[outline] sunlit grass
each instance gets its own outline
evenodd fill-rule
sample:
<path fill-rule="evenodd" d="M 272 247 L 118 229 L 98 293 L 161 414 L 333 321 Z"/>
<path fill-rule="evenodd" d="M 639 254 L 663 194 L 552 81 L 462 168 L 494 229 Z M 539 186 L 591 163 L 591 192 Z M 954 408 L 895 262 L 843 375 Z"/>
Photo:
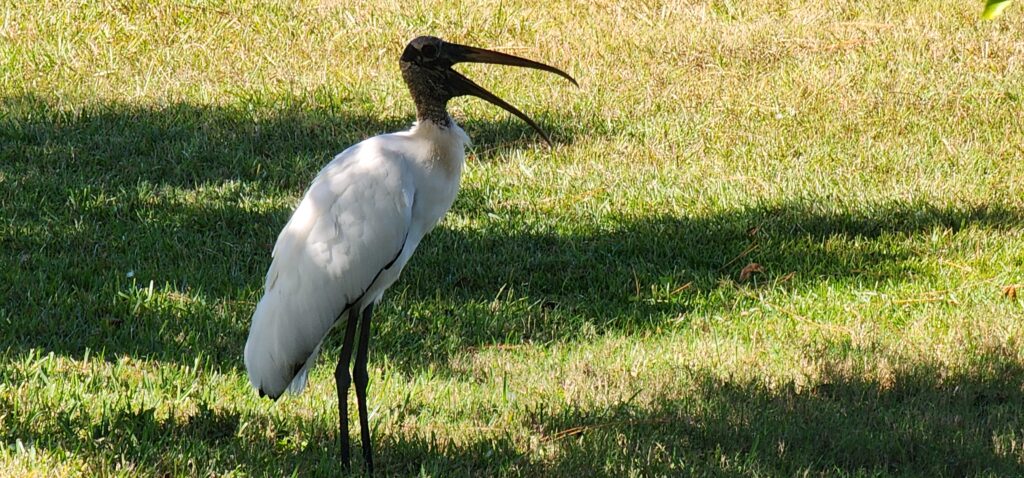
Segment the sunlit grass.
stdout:
<path fill-rule="evenodd" d="M 454 100 L 451 111 L 474 140 L 459 198 L 446 220 L 429 236 L 380 307 L 371 356 L 370 410 L 379 468 L 386 475 L 469 476 L 901 475 L 1000 476 L 1024 474 L 1024 301 L 1024 203 L 1021 21 L 1014 14 L 983 24 L 973 2 L 757 2 L 144 2 L 7 2 L 0 20 L 0 324 L 0 476 L 229 476 L 334 475 L 337 471 L 333 366 L 315 368 L 307 393 L 273 403 L 258 399 L 246 381 L 241 352 L 273 241 L 312 176 L 332 155 L 366 136 L 407 127 L 413 112 L 396 63 L 405 42 L 420 33 L 507 51 L 563 67 L 581 82 L 577 90 L 540 73 L 473 64 L 459 69 L 535 117 L 556 141 L 550 149 L 525 125 L 483 101 Z M 326 349 L 324 362 L 334 362 L 336 339 Z"/>

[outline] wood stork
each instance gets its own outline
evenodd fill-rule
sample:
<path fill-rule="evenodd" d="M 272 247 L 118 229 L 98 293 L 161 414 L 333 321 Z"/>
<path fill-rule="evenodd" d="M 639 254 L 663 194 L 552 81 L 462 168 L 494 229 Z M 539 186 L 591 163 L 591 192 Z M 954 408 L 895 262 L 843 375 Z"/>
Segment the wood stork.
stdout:
<path fill-rule="evenodd" d="M 557 68 L 511 55 L 442 41 L 436 37 L 421 36 L 408 43 L 400 59 L 401 73 L 417 108 L 417 121 L 410 130 L 371 137 L 341 152 L 319 172 L 276 241 L 264 286 L 264 293 L 255 310 L 244 354 L 248 377 L 260 395 L 276 399 L 286 391 L 297 393 L 303 389 L 324 340 L 333 326 L 347 317 L 342 347 L 335 371 L 339 413 L 339 430 L 342 466 L 350 468 L 347 397 L 350 385 L 354 380 L 366 471 L 372 474 L 372 455 L 366 407 L 367 363 L 372 311 L 387 288 L 395 282 L 419 243 L 447 212 L 457 194 L 468 137 L 445 110 L 450 99 L 468 94 L 486 100 L 521 118 L 551 143 L 536 123 L 523 113 L 451 68 L 462 61 L 527 67 L 555 73 L 576 84 L 572 77 Z M 357 325 L 361 323 L 352 376 L 348 372 Z"/>

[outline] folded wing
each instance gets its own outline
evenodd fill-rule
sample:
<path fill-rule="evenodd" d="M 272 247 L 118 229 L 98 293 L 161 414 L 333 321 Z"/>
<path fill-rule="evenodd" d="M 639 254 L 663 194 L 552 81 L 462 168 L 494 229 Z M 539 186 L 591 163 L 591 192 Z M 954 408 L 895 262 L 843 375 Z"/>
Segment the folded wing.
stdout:
<path fill-rule="evenodd" d="M 288 389 L 296 393 L 303 388 L 309 368 L 314 363 L 323 339 L 349 307 L 356 305 L 385 268 L 391 265 L 402 249 L 410 227 L 414 192 L 412 180 L 404 169 L 404 162 L 380 151 L 363 142 L 343 152 L 321 171 L 277 239 L 265 284 L 265 292 L 255 311 L 245 350 L 245 361 L 251 383 L 263 393 L 275 398 Z"/>

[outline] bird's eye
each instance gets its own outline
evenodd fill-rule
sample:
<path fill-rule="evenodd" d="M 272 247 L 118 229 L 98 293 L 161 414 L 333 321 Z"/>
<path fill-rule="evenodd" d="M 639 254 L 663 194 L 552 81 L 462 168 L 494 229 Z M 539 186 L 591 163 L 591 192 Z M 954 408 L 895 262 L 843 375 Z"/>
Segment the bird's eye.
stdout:
<path fill-rule="evenodd" d="M 436 58 L 438 54 L 438 49 L 435 45 L 427 44 L 422 47 L 420 51 L 424 58 L 431 59 Z"/>

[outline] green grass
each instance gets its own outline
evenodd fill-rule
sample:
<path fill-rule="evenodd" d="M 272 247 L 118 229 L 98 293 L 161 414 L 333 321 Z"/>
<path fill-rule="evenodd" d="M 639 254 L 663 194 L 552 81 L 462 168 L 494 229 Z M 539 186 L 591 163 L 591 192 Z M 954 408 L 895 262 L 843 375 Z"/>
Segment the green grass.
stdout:
<path fill-rule="evenodd" d="M 305 394 L 272 403 L 255 397 L 240 356 L 273 241 L 309 181 L 334 153 L 372 134 L 407 127 L 413 112 L 396 63 L 404 42 L 421 33 L 508 51 L 563 67 L 581 81 L 577 90 L 545 74 L 469 65 L 462 71 L 538 119 L 557 143 L 548 149 L 526 125 L 480 100 L 454 100 L 453 113 L 474 140 L 459 198 L 445 221 L 427 238 L 379 309 L 371 355 L 369 402 L 378 466 L 383 475 L 470 476 L 1010 476 L 1024 474 L 1024 302 L 1002 288 L 1024 282 L 1024 45 L 1020 17 L 982 24 L 974 2 L 920 1 L 577 2 L 129 1 L 4 2 L 0 30 L 0 476 L 311 476 L 336 474 L 337 420 L 332 372 L 338 343 L 333 339 Z M 764 270 L 742 281 L 740 271 L 753 262 Z"/>

